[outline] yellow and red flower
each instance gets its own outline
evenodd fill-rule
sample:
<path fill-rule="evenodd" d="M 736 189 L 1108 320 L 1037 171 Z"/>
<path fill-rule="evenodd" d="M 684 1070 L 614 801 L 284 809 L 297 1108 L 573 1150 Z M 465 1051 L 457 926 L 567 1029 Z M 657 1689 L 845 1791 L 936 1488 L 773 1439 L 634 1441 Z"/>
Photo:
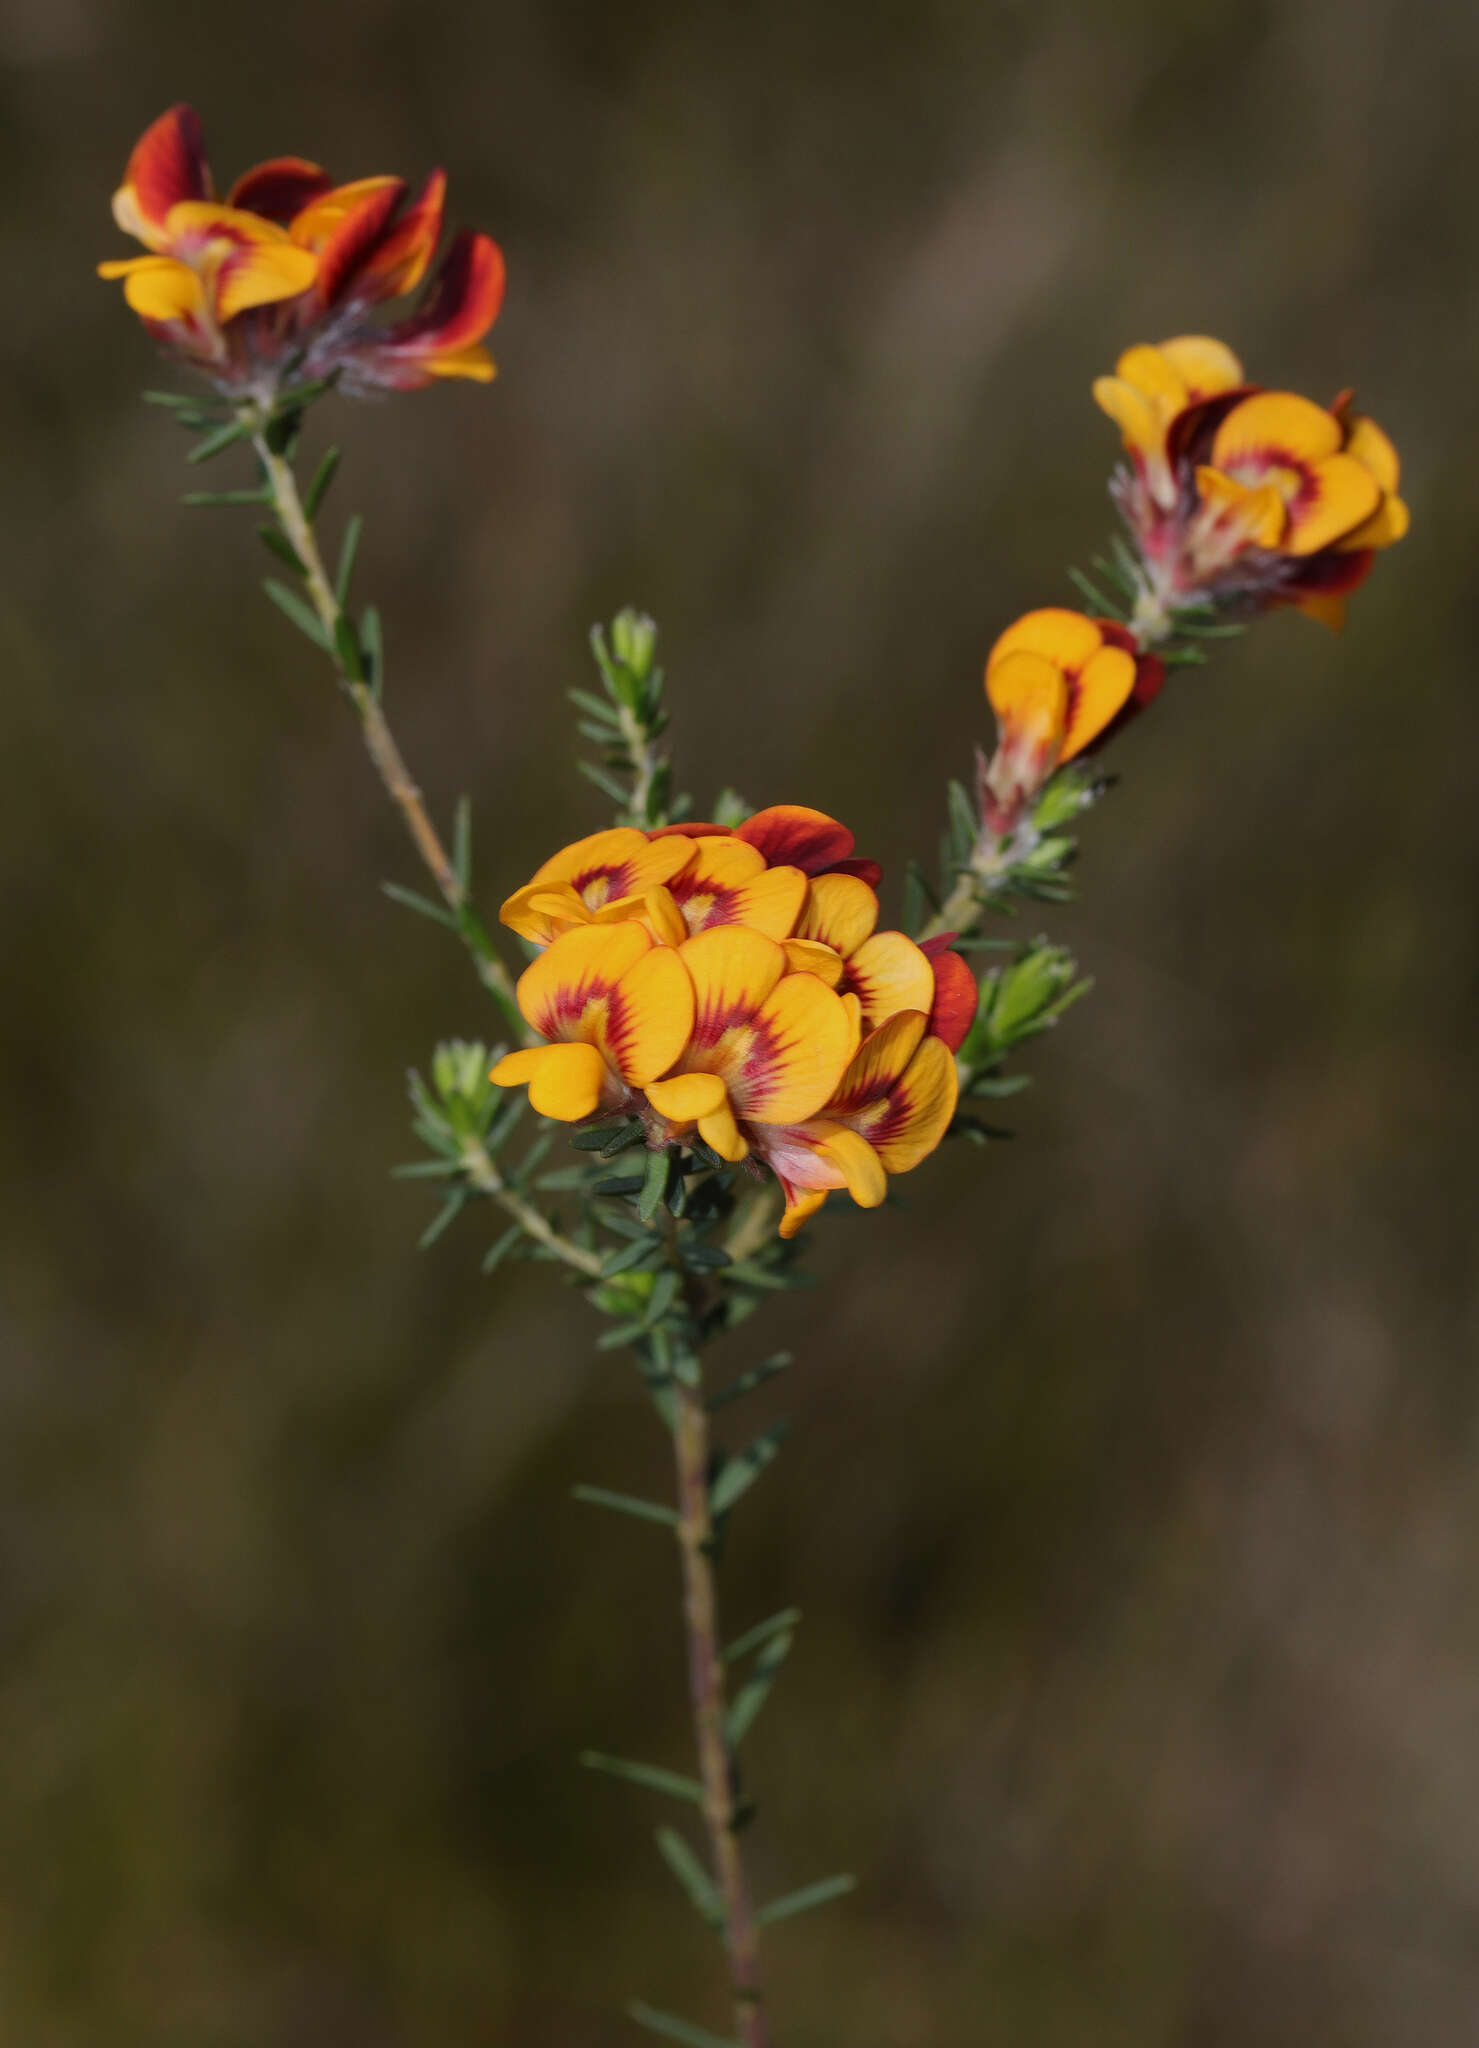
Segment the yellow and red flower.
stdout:
<path fill-rule="evenodd" d="M 112 205 L 117 225 L 144 244 L 146 255 L 100 264 L 101 276 L 123 279 L 126 300 L 160 342 L 231 390 L 270 394 L 286 370 L 308 382 L 337 373 L 346 389 L 413 389 L 442 377 L 492 378 L 494 364 L 481 344 L 501 305 L 505 275 L 501 252 L 485 234 L 465 234 L 454 240 L 421 308 L 388 327 L 375 324 L 376 308 L 416 290 L 427 274 L 442 233 L 445 177 L 437 170 L 409 206 L 404 181 L 383 175 L 336 187 L 322 167 L 297 157 L 276 158 L 244 173 L 221 204 L 215 200 L 198 115 L 180 104 L 157 119 L 135 145 Z"/>
<path fill-rule="evenodd" d="M 1210 337 L 1180 337 L 1155 347 L 1141 344 L 1121 357 L 1113 377 L 1096 380 L 1093 396 L 1120 427 L 1132 467 L 1116 480 L 1115 495 L 1137 544 L 1149 583 L 1147 615 L 1164 622 L 1177 606 L 1208 600 L 1244 612 L 1289 603 L 1334 626 L 1342 623 L 1345 595 L 1369 574 L 1375 552 L 1404 537 L 1410 517 L 1399 493 L 1400 464 L 1391 440 L 1367 417 L 1354 413 L 1346 392 L 1328 410 L 1299 395 L 1247 385 L 1236 356 Z"/>
<path fill-rule="evenodd" d="M 998 744 L 982 782 L 987 821 L 996 832 L 1005 832 L 1057 767 L 1105 741 L 1158 694 L 1165 677 L 1164 663 L 1140 651 L 1134 636 L 1119 623 L 1052 606 L 1025 613 L 999 636 L 988 657 L 984 687 L 998 724 Z"/>
<path fill-rule="evenodd" d="M 811 876 L 849 874 L 872 887 L 882 875 L 876 862 L 853 858 L 854 835 L 836 820 L 803 806 L 776 806 L 755 814 L 734 830 L 705 822 L 644 830 L 621 826 L 579 840 L 550 859 L 500 907 L 501 920 L 534 944 L 546 944 L 560 932 L 585 923 L 638 919 L 659 941 L 675 945 L 705 929 L 728 924 L 747 924 L 779 942 L 795 931 Z"/>

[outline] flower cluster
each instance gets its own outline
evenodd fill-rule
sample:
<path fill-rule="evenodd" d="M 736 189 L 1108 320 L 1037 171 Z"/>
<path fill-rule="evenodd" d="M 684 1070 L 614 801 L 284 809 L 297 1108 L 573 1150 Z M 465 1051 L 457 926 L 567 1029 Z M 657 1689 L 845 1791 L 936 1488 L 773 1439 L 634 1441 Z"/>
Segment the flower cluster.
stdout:
<path fill-rule="evenodd" d="M 1237 356 L 1210 336 L 1180 336 L 1157 345 L 1139 344 L 1121 355 L 1113 375 L 1094 382 L 1094 398 L 1120 428 L 1131 466 L 1116 479 L 1115 493 L 1148 579 L 1144 620 L 1162 626 L 1178 608 L 1209 604 L 1243 614 L 1288 603 L 1334 627 L 1343 623 L 1345 597 L 1368 575 L 1376 552 L 1404 537 L 1410 518 L 1399 493 L 1400 463 L 1391 441 L 1371 419 L 1354 411 L 1352 393 L 1342 392 L 1328 409 L 1296 394 L 1248 385 Z"/>
<path fill-rule="evenodd" d="M 215 199 L 198 115 L 182 103 L 155 120 L 136 144 L 113 202 L 114 218 L 149 253 L 99 265 L 100 276 L 123 279 L 127 301 L 158 341 L 231 393 L 271 396 L 286 375 L 310 382 L 335 375 L 348 390 L 415 389 L 445 376 L 489 380 L 495 369 L 482 341 L 501 309 L 504 259 L 486 234 L 463 233 L 453 241 L 419 308 L 395 322 L 377 323 L 379 309 L 418 290 L 431 266 L 442 232 L 446 177 L 436 170 L 413 201 L 403 180 L 380 175 L 337 186 L 320 166 L 295 156 L 273 159 L 244 172 L 220 203 Z"/>
<path fill-rule="evenodd" d="M 564 1123 L 637 1113 L 653 1147 L 695 1138 L 726 1162 L 751 1161 L 774 1172 L 786 1195 L 782 1234 L 790 1237 L 837 1187 L 868 1208 L 884 1200 L 888 1176 L 909 1171 L 939 1144 L 956 1109 L 956 1051 L 975 1017 L 975 978 L 945 937 L 924 948 L 899 931 L 877 930 L 879 866 L 853 856 L 853 834 L 825 814 L 800 806 L 776 806 L 731 830 L 708 824 L 602 831 L 561 851 L 503 905 L 503 921 L 543 950 L 518 981 L 519 1010 L 544 1044 L 506 1055 L 492 1071 L 500 1086 L 527 1083 L 533 1108 Z"/>

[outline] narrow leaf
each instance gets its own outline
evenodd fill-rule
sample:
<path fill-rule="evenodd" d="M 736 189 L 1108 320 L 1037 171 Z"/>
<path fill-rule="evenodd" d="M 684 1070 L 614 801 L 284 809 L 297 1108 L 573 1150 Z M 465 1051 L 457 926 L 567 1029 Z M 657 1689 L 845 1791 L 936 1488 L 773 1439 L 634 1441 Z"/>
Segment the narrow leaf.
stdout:
<path fill-rule="evenodd" d="M 696 1912 L 713 1929 L 723 1928 L 725 1918 L 722 1900 L 717 1887 L 682 1836 L 672 1827 L 664 1826 L 655 1830 L 655 1839 L 660 1855 L 678 1881 Z"/>
<path fill-rule="evenodd" d="M 775 1355 L 743 1373 L 711 1395 L 706 1404 L 710 1413 L 714 1412 L 739 1400 L 788 1368 L 794 1359 L 792 1354 L 784 1352 Z"/>
<path fill-rule="evenodd" d="M 304 512 L 310 522 L 316 517 L 336 473 L 341 457 L 341 451 L 332 445 L 325 453 L 309 485 L 304 497 Z"/>
<path fill-rule="evenodd" d="M 620 808 L 624 809 L 628 801 L 628 791 L 613 777 L 594 765 L 579 759 L 575 765 L 580 773 Z"/>
<path fill-rule="evenodd" d="M 364 663 L 357 633 L 349 615 L 341 610 L 335 619 L 334 630 L 334 651 L 343 673 L 355 682 L 364 681 Z"/>
<path fill-rule="evenodd" d="M 306 576 L 306 569 L 298 554 L 284 534 L 274 525 L 264 524 L 258 526 L 257 533 L 264 545 L 300 578 Z"/>
<path fill-rule="evenodd" d="M 739 2044 L 727 2037 L 721 2037 L 693 2024 L 635 2001 L 626 2007 L 626 2015 L 636 2023 L 659 2035 L 686 2044 L 686 2048 L 739 2048 Z"/>
<path fill-rule="evenodd" d="M 736 1750 L 745 1738 L 764 1705 L 794 1641 L 794 1633 L 782 1630 L 772 1636 L 759 1657 L 751 1675 L 733 1698 L 725 1718 L 726 1742 L 731 1751 Z"/>
<path fill-rule="evenodd" d="M 467 1197 L 465 1189 L 459 1188 L 450 1195 L 440 1211 L 418 1240 L 418 1249 L 425 1250 L 434 1244 L 450 1225 L 465 1204 Z"/>
<path fill-rule="evenodd" d="M 182 493 L 180 503 L 189 506 L 221 507 L 228 506 L 263 505 L 271 503 L 271 494 L 262 488 L 209 492 L 204 491 Z"/>
<path fill-rule="evenodd" d="M 856 1886 L 856 1878 L 850 1874 L 841 1874 L 817 1882 L 774 1900 L 757 1911 L 756 1920 L 760 1926 L 769 1926 L 817 1907 L 850 1893 Z"/>
<path fill-rule="evenodd" d="M 392 882 L 383 882 L 381 887 L 384 894 L 400 905 L 447 927 L 456 931 L 457 925 L 455 917 L 444 907 L 417 893 Z"/>
<path fill-rule="evenodd" d="M 583 1503 L 609 1509 L 647 1522 L 670 1527 L 676 1526 L 678 1518 L 672 1507 L 602 1488 L 579 1484 L 572 1488 L 572 1497 Z"/>
<path fill-rule="evenodd" d="M 662 1201 L 667 1185 L 671 1163 L 668 1151 L 665 1147 L 648 1155 L 637 1205 L 638 1214 L 642 1221 L 650 1223 Z"/>
<path fill-rule="evenodd" d="M 481 1269 L 484 1274 L 491 1274 L 503 1262 L 518 1243 L 523 1234 L 521 1225 L 515 1222 L 498 1238 L 485 1254 L 481 1263 Z"/>
<path fill-rule="evenodd" d="M 699 1806 L 703 1800 L 702 1786 L 697 1780 L 664 1768 L 587 1750 L 578 1758 L 581 1766 Z"/>
<path fill-rule="evenodd" d="M 342 540 L 334 588 L 336 597 L 341 607 L 347 604 L 363 526 L 362 516 L 356 512 L 347 521 Z"/>
<path fill-rule="evenodd" d="M 717 1516 L 729 1511 L 775 1458 L 789 1429 L 789 1423 L 779 1421 L 758 1435 L 746 1449 L 726 1459 L 710 1489 L 711 1512 Z"/>
<path fill-rule="evenodd" d="M 650 1235 L 613 1252 L 604 1262 L 600 1278 L 609 1278 L 642 1264 L 662 1249 L 661 1239 Z"/>
<path fill-rule="evenodd" d="M 792 1607 L 781 1611 L 747 1631 L 722 1651 L 724 1663 L 737 1662 L 777 1634 L 793 1632 L 803 1616 L 800 1609 Z"/>
<path fill-rule="evenodd" d="M 360 639 L 364 663 L 364 677 L 378 699 L 383 689 L 383 648 L 380 616 L 376 607 L 370 606 L 361 614 Z"/>
<path fill-rule="evenodd" d="M 246 437 L 250 430 L 240 421 L 231 421 L 216 430 L 190 450 L 186 458 L 188 463 L 195 465 L 210 459 L 225 449 Z"/>
<path fill-rule="evenodd" d="M 951 852 L 957 862 L 967 862 L 979 835 L 980 827 L 975 808 L 964 786 L 956 779 L 948 784 L 948 805 Z"/>
<path fill-rule="evenodd" d="M 472 873 L 472 813 L 470 796 L 464 794 L 458 798 L 454 815 L 453 848 L 453 867 L 458 880 L 464 890 L 470 889 Z"/>
<path fill-rule="evenodd" d="M 299 630 L 326 652 L 330 650 L 330 643 L 324 627 L 314 611 L 301 597 L 274 579 L 264 581 L 264 589 L 271 600 Z"/>

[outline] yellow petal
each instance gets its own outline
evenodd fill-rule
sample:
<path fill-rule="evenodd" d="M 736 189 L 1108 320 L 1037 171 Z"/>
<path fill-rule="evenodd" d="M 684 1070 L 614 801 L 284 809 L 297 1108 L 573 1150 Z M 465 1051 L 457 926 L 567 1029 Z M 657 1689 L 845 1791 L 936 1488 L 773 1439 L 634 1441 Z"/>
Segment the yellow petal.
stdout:
<path fill-rule="evenodd" d="M 808 879 L 801 869 L 790 866 L 778 866 L 765 871 L 736 890 L 731 903 L 731 916 L 735 922 L 749 926 L 778 941 L 785 939 L 795 927 L 807 894 Z"/>
<path fill-rule="evenodd" d="M 715 834 L 693 841 L 694 852 L 691 864 L 683 869 L 685 885 L 690 888 L 737 888 L 764 872 L 766 865 L 765 857 L 758 849 L 735 836 Z"/>
<path fill-rule="evenodd" d="M 695 843 L 676 835 L 649 841 L 645 833 L 633 827 L 618 827 L 590 835 L 562 849 L 536 871 L 532 881 L 563 881 L 569 883 L 593 911 L 614 898 L 643 893 L 648 888 L 669 882 L 692 860 Z"/>
<path fill-rule="evenodd" d="M 827 1106 L 827 1114 L 839 1116 L 852 1113 L 863 1106 L 886 1096 L 902 1077 L 925 1035 L 928 1019 L 921 1011 L 900 1011 L 868 1035 L 850 1063 L 835 1094 Z"/>
<path fill-rule="evenodd" d="M 312 285 L 317 273 L 317 259 L 311 252 L 288 245 L 267 244 L 234 250 L 217 272 L 216 309 L 219 320 L 227 322 L 246 310 L 296 297 Z"/>
<path fill-rule="evenodd" d="M 930 962 L 918 946 L 901 931 L 885 931 L 867 939 L 847 963 L 847 985 L 861 998 L 863 1030 L 872 1031 L 900 1011 L 930 1011 L 934 996 L 934 972 Z"/>
<path fill-rule="evenodd" d="M 1243 367 L 1238 357 L 1220 341 L 1206 335 L 1186 335 L 1172 338 L 1160 344 L 1160 353 L 1180 378 L 1186 390 L 1189 403 L 1237 388 L 1244 380 Z"/>
<path fill-rule="evenodd" d="M 724 1082 L 715 1075 L 696 1072 L 681 1074 L 648 1083 L 646 1091 L 649 1102 L 663 1116 L 674 1122 L 687 1122 L 716 1114 L 727 1100 Z"/>
<path fill-rule="evenodd" d="M 740 1132 L 727 1098 L 717 1110 L 700 1116 L 697 1122 L 698 1133 L 705 1143 L 722 1158 L 731 1163 L 738 1163 L 747 1157 L 750 1149 L 747 1141 Z"/>
<path fill-rule="evenodd" d="M 688 926 L 669 887 L 660 884 L 643 892 L 616 899 L 603 905 L 594 915 L 594 922 L 605 923 L 633 920 L 643 923 L 659 945 L 678 946 L 688 935 Z"/>
<path fill-rule="evenodd" d="M 1259 471 L 1284 464 L 1305 465 L 1336 454 L 1344 437 L 1339 421 L 1323 408 L 1296 394 L 1270 391 L 1259 393 L 1236 404 L 1219 426 L 1214 437 L 1210 457 L 1212 466 L 1225 472 Z"/>
<path fill-rule="evenodd" d="M 844 874 L 825 874 L 812 881 L 794 933 L 797 938 L 821 943 L 846 959 L 868 938 L 875 926 L 879 912 L 878 900 L 873 890 L 858 877 Z"/>
<path fill-rule="evenodd" d="M 621 974 L 607 1002 L 600 1008 L 594 1037 L 610 1062 L 632 1086 L 641 1087 L 655 1080 L 676 1062 L 689 1039 L 694 1019 L 694 986 L 677 950 L 659 945 L 644 954 Z"/>
<path fill-rule="evenodd" d="M 820 1122 L 811 1126 L 819 1152 L 842 1174 L 848 1191 L 860 1208 L 871 1208 L 882 1204 L 887 1192 L 887 1177 L 883 1163 L 871 1144 L 855 1130 L 843 1125 L 829 1125 Z"/>
<path fill-rule="evenodd" d="M 809 1218 L 821 1208 L 827 1199 L 827 1189 L 802 1189 L 788 1192 L 786 1207 L 778 1228 L 778 1234 L 785 1240 L 795 1236 Z"/>
<path fill-rule="evenodd" d="M 600 1105 L 609 1080 L 605 1062 L 596 1047 L 584 1043 L 550 1045 L 518 1051 L 505 1056 L 491 1071 L 490 1079 L 500 1087 L 528 1083 L 530 1104 L 537 1112 L 558 1121 L 572 1122 L 593 1114 Z"/>
<path fill-rule="evenodd" d="M 1010 654 L 1026 651 L 1039 655 L 1068 673 L 1078 672 L 1105 644 L 1100 626 L 1083 614 L 1066 608 L 1049 607 L 1030 611 L 1019 618 L 999 636 L 988 657 L 987 670 Z"/>
<path fill-rule="evenodd" d="M 1343 451 L 1370 469 L 1384 493 L 1396 493 L 1400 482 L 1400 462 L 1394 444 L 1381 428 L 1367 416 L 1357 415 L 1352 420 Z"/>
<path fill-rule="evenodd" d="M 885 1101 L 851 1119 L 867 1137 L 891 1175 L 911 1170 L 940 1143 L 955 1111 L 959 1085 L 955 1059 L 941 1039 L 926 1036 L 901 1080 L 893 1087 Z"/>
<path fill-rule="evenodd" d="M 99 266 L 100 276 L 124 278 L 124 297 L 132 310 L 143 319 L 166 322 L 198 316 L 204 305 L 204 292 L 200 280 L 188 266 L 166 256 L 146 256 L 119 263 Z"/>
<path fill-rule="evenodd" d="M 788 971 L 813 973 L 830 988 L 836 988 L 843 975 L 844 965 L 842 957 L 829 946 L 813 940 L 788 939 L 783 942 Z"/>
<path fill-rule="evenodd" d="M 1067 714 L 1068 683 L 1060 668 L 1042 654 L 1024 650 L 1002 656 L 986 673 L 986 692 L 999 725 L 1028 744 L 1057 747 Z"/>
<path fill-rule="evenodd" d="M 861 998 L 851 990 L 841 993 L 841 999 L 848 1016 L 849 1032 L 847 1059 L 849 1063 L 862 1044 L 863 1031 Z"/>
<path fill-rule="evenodd" d="M 735 1111 L 748 1120 L 790 1125 L 812 1115 L 829 1099 L 850 1059 L 854 1045 L 852 1021 L 843 1000 L 813 975 L 786 974 L 760 1007 L 751 1032 L 735 1035 L 745 1041 L 725 1047 L 729 1056 L 723 1069 Z"/>
<path fill-rule="evenodd" d="M 1126 448 L 1145 457 L 1160 457 L 1164 447 L 1164 429 L 1162 419 L 1151 400 L 1123 378 L 1102 376 L 1094 380 L 1092 392 L 1095 401 L 1119 428 Z"/>
<path fill-rule="evenodd" d="M 1335 632 L 1342 631 L 1346 622 L 1347 600 L 1343 593 L 1313 592 L 1298 599 L 1295 606 L 1298 610 Z"/>
<path fill-rule="evenodd" d="M 546 945 L 564 930 L 590 921 L 590 914 L 584 902 L 569 885 L 532 882 L 512 895 L 500 906 L 499 917 L 501 922 L 532 943 Z"/>
<path fill-rule="evenodd" d="M 1405 536 L 1410 526 L 1410 512 L 1404 501 L 1398 496 L 1387 496 L 1369 519 L 1341 538 L 1337 545 L 1341 551 L 1363 548 L 1379 549 L 1393 544 Z"/>
<path fill-rule="evenodd" d="M 722 925 L 703 931 L 681 945 L 677 952 L 692 978 L 696 1002 L 694 1029 L 695 1049 L 716 1044 L 733 1024 L 750 1021 L 785 971 L 785 954 L 779 942 L 739 925 Z"/>
<path fill-rule="evenodd" d="M 1060 763 L 1071 759 L 1099 735 L 1126 703 L 1134 689 L 1137 671 L 1135 659 L 1125 648 L 1105 645 L 1090 659 L 1073 685 L 1059 755 Z"/>
<path fill-rule="evenodd" d="M 1289 525 L 1282 546 L 1285 553 L 1298 557 L 1308 556 L 1336 542 L 1371 517 L 1381 503 L 1381 489 L 1371 471 L 1350 456 L 1337 454 L 1311 464 L 1307 487 L 1289 508 Z"/>
<path fill-rule="evenodd" d="M 532 1027 L 547 1039 L 594 1041 L 604 1021 L 604 1010 L 618 981 L 653 945 L 649 935 L 639 923 L 625 923 L 611 926 L 585 925 L 562 934 L 522 974 L 515 990 L 520 1010 Z"/>
<path fill-rule="evenodd" d="M 1273 483 L 1250 487 L 1204 464 L 1195 471 L 1200 500 L 1212 510 L 1224 532 L 1234 527 L 1245 543 L 1265 548 L 1277 548 L 1289 523 L 1285 501 Z"/>
<path fill-rule="evenodd" d="M 319 248 L 346 219 L 367 199 L 402 182 L 398 177 L 383 174 L 363 178 L 332 189 L 312 200 L 293 217 L 290 230 L 293 240 L 308 248 Z"/>
<path fill-rule="evenodd" d="M 497 366 L 489 351 L 479 342 L 461 348 L 428 355 L 423 360 L 423 366 L 430 375 L 443 378 L 463 378 L 482 383 L 492 382 L 497 373 Z"/>

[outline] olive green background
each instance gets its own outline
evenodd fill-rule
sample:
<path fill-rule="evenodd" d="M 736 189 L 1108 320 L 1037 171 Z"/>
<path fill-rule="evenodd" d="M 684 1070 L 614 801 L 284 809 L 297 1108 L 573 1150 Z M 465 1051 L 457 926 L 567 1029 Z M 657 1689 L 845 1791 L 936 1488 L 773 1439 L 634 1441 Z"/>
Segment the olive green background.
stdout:
<path fill-rule="evenodd" d="M 724 1594 L 735 1627 L 794 1599 L 807 1616 L 783 1689 L 752 1740 L 761 1893 L 855 1867 L 860 1892 L 768 1943 L 783 2048 L 1378 2048 L 1469 2044 L 1479 2012 L 1479 1469 L 1476 1459 L 1476 503 L 1476 13 L 1394 0 L 1106 0 L 1104 5 L 318 5 L 2 0 L 0 153 L 5 1110 L 0 1395 L 0 2036 L 32 2048 L 622 2048 L 632 1994 L 722 2025 L 711 1956 L 651 1848 L 652 1802 L 573 1768 L 587 1742 L 681 1765 L 687 1752 L 672 1562 L 659 1535 L 572 1505 L 570 1482 L 661 1488 L 664 1450 L 624 1365 L 593 1352 L 594 1318 L 541 1268 L 481 1279 L 481 1217 L 418 1256 L 426 1192 L 386 1176 L 408 1152 L 402 1073 L 441 1036 L 494 1030 L 456 946 L 378 894 L 413 864 L 322 666 L 262 599 L 250 514 L 181 510 L 183 441 L 136 393 L 166 378 L 95 260 L 123 251 L 106 206 L 134 135 L 175 97 L 201 107 L 219 176 L 287 150 L 351 175 L 448 166 L 454 215 L 498 235 L 510 264 L 496 385 L 320 409 L 312 435 L 348 444 L 332 515 L 367 513 L 360 582 L 387 616 L 390 711 L 439 815 L 471 791 L 486 905 L 603 814 L 571 769 L 567 706 L 589 622 L 635 600 L 661 619 L 687 781 L 834 810 L 891 869 L 934 844 L 945 782 L 988 729 L 978 676 L 992 636 L 1103 542 L 1114 437 L 1087 392 L 1123 344 L 1190 328 L 1225 335 L 1260 380 L 1326 395 L 1349 381 L 1403 449 L 1415 521 L 1334 636 L 1287 614 L 1185 675 L 1114 752 L 1122 786 L 1088 825 L 1076 908 L 1025 922 L 1071 939 L 1099 987 L 1034 1057 L 1013 1145 L 943 1154 L 908 1185 L 909 1209 L 817 1230 L 822 1285 L 732 1339 L 734 1362 L 789 1343 L 794 1442 L 736 1525 Z"/>

